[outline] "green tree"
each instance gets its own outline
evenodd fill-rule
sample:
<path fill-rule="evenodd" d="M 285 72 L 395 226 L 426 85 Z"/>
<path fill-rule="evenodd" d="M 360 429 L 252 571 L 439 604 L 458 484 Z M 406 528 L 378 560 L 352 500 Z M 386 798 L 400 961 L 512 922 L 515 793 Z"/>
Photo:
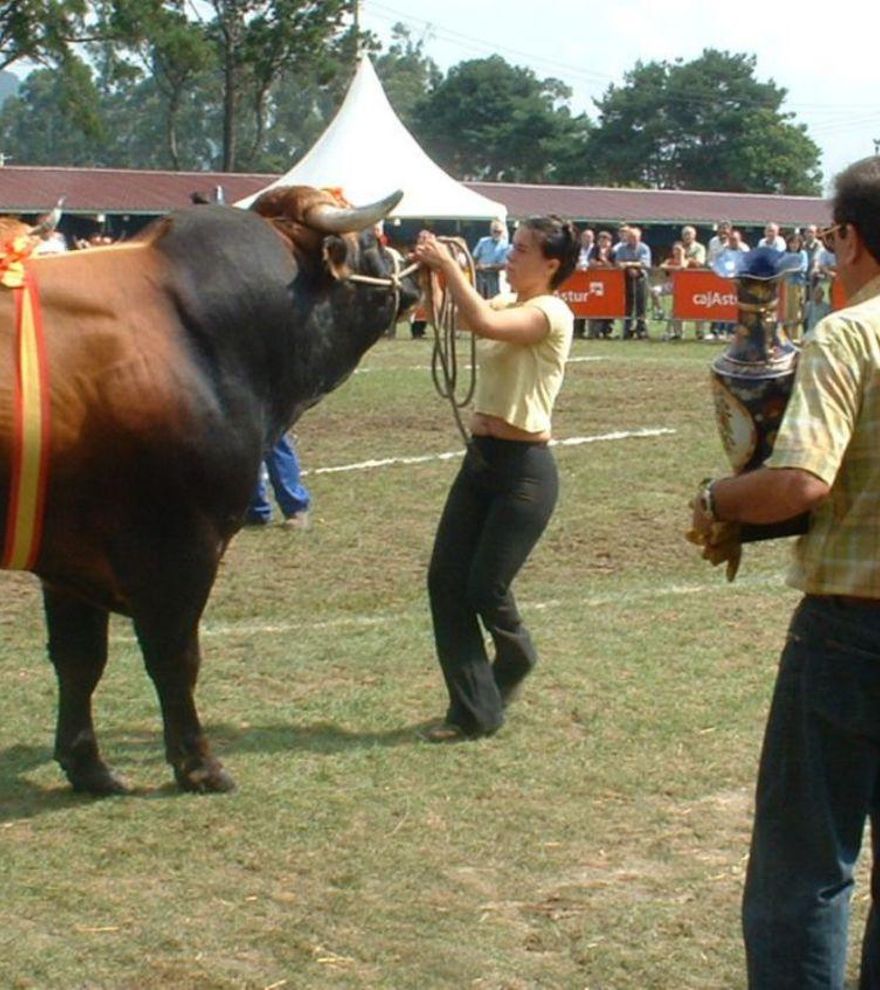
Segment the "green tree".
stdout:
<path fill-rule="evenodd" d="M 104 131 L 99 99 L 89 67 L 74 57 L 67 57 L 59 68 L 34 70 L 22 83 L 18 94 L 7 100 L 0 112 L 0 148 L 18 164 L 91 166 L 100 162 Z"/>
<path fill-rule="evenodd" d="M 223 91 L 222 169 L 227 170 L 252 163 L 261 148 L 267 122 L 271 117 L 271 91 L 283 73 L 297 72 L 306 79 L 318 70 L 330 45 L 347 31 L 344 19 L 353 13 L 353 0 L 210 0 L 215 16 L 206 28 L 217 47 Z M 243 138 L 247 145 L 243 154 L 238 151 Z"/>
<path fill-rule="evenodd" d="M 354 71 L 354 46 L 350 37 L 341 37 L 333 48 L 327 51 L 319 64 L 313 64 L 308 73 L 293 71 L 282 72 L 271 92 L 271 122 L 261 152 L 251 160 L 250 166 L 260 171 L 285 171 L 305 154 L 319 137 L 342 103 Z"/>
<path fill-rule="evenodd" d="M 181 122 L 187 108 L 197 98 L 203 107 L 210 106 L 202 90 L 216 84 L 216 56 L 203 25 L 188 18 L 182 0 L 113 0 L 106 9 L 102 24 L 104 39 L 90 49 L 99 77 L 99 86 L 106 99 L 106 113 L 113 118 L 113 132 L 122 142 L 131 145 L 132 134 L 124 115 L 134 109 L 139 128 L 143 128 L 142 113 L 135 109 L 141 101 L 152 117 L 161 116 L 161 131 L 157 134 L 154 120 L 150 119 L 148 128 L 154 144 L 158 136 L 162 166 L 177 169 L 195 164 L 183 146 L 192 143 L 181 137 Z M 186 132 L 196 123 L 188 113 Z"/>
<path fill-rule="evenodd" d="M 37 62 L 53 62 L 66 58 L 71 44 L 82 39 L 86 16 L 90 5 L 84 0 L 7 0 L 0 4 L 0 70 L 22 59 Z"/>
<path fill-rule="evenodd" d="M 498 55 L 485 59 L 466 61 L 454 66 L 417 106 L 414 115 L 414 133 L 434 159 L 459 179 L 528 182 L 574 181 L 579 170 L 586 171 L 586 145 L 590 124 L 584 115 L 573 117 L 566 103 L 572 92 L 556 78 L 538 79 L 530 69 L 511 65 Z"/>
<path fill-rule="evenodd" d="M 340 72 L 349 78 L 356 48 L 354 33 L 344 22 L 352 0 L 210 0 L 214 17 L 199 16 L 204 10 L 182 0 L 94 0 L 86 5 L 90 35 L 85 47 L 87 66 L 69 54 L 70 48 L 59 54 L 60 66 L 73 59 L 68 92 L 43 80 L 6 110 L 4 139 L 14 143 L 2 149 L 20 161 L 45 161 L 49 151 L 38 135 L 29 135 L 25 121 L 14 127 L 14 117 L 42 114 L 53 100 L 53 134 L 63 130 L 68 139 L 58 144 L 56 162 L 63 161 L 62 147 L 75 155 L 78 165 L 91 161 L 125 166 L 191 168 L 287 167 L 304 131 L 296 120 L 306 107 L 307 137 L 320 130 L 335 105 Z M 285 123 L 293 133 L 284 134 Z"/>
<path fill-rule="evenodd" d="M 373 63 L 390 103 L 401 120 L 408 128 L 413 126 L 417 106 L 425 95 L 441 83 L 443 75 L 436 63 L 424 53 L 425 38 L 416 39 L 405 25 L 399 23 L 392 26 L 392 42 L 386 52 L 376 51 L 373 57 Z"/>
<path fill-rule="evenodd" d="M 21 163 L 168 168 L 203 168 L 215 166 L 217 144 L 210 143 L 209 128 L 218 126 L 219 116 L 212 120 L 209 108 L 217 103 L 216 73 L 210 73 L 213 50 L 205 38 L 203 25 L 185 20 L 180 0 L 109 0 L 90 5 L 91 39 L 83 46 L 66 50 L 51 71 L 37 70 L 28 75 L 15 100 L 8 101 L 0 118 L 0 139 L 4 153 Z M 71 53 L 84 51 L 88 62 Z M 213 83 L 214 90 L 208 99 L 205 91 Z"/>
<path fill-rule="evenodd" d="M 219 166 L 219 144 L 215 137 L 219 130 L 220 116 L 216 109 L 219 98 L 219 87 L 215 84 L 211 90 L 200 84 L 186 90 L 174 108 L 173 145 L 170 138 L 169 106 L 167 96 L 159 87 L 155 78 L 147 77 L 117 88 L 102 99 L 102 113 L 106 138 L 101 148 L 101 163 L 115 167 L 187 170 L 216 170 Z"/>
<path fill-rule="evenodd" d="M 600 117 L 588 145 L 593 180 L 604 184 L 803 195 L 820 194 L 819 148 L 807 135 L 805 126 L 794 122 L 793 115 L 782 110 L 787 90 L 755 78 L 755 57 L 708 49 L 692 62 L 637 62 L 620 87 L 612 85 L 596 104 Z"/>

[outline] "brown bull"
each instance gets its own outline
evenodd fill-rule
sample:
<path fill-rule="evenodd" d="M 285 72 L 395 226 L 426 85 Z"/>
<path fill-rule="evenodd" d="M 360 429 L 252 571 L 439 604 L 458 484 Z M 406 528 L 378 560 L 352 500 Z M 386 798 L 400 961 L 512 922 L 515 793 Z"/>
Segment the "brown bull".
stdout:
<path fill-rule="evenodd" d="M 199 666 L 198 624 L 226 545 L 242 524 L 263 453 L 299 415 L 342 381 L 399 312 L 415 300 L 417 285 L 407 277 L 393 292 L 385 281 L 393 269 L 389 255 L 366 230 L 393 207 L 400 194 L 361 210 L 339 209 L 328 194 L 300 186 L 267 194 L 248 211 L 212 206 L 192 207 L 161 220 L 140 242 L 27 261 L 38 285 L 47 354 L 49 429 L 48 472 L 41 540 L 32 570 L 42 582 L 50 654 L 60 685 L 55 755 L 75 789 L 100 794 L 122 791 L 125 784 L 101 759 L 91 717 L 91 697 L 106 665 L 109 612 L 130 615 L 162 708 L 166 755 L 182 788 L 224 792 L 234 782 L 210 751 L 192 698 Z M 10 502 L 14 391 L 12 291 L 0 287 L 0 542 Z M 375 283 L 353 282 L 351 273 L 371 276 Z"/>

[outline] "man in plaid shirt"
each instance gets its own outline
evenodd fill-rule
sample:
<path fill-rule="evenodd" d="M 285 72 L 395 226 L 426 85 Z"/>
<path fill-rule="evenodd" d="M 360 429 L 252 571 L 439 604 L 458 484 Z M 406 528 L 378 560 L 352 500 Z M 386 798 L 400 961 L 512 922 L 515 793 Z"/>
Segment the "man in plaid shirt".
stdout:
<path fill-rule="evenodd" d="M 880 989 L 880 918 L 875 900 L 880 896 L 880 156 L 856 162 L 837 177 L 833 208 L 834 225 L 823 232 L 826 245 L 837 254 L 838 275 L 849 299 L 847 307 L 822 319 L 805 339 L 792 394 L 770 458 L 757 470 L 704 485 L 695 504 L 693 526 L 706 545 L 706 555 L 718 563 L 737 523 L 774 523 L 809 511 L 810 528 L 797 542 L 789 583 L 805 593 L 793 616 L 781 660 L 760 762 L 753 835 L 743 903 L 743 919 L 750 990 L 840 990 L 844 987 L 848 917 L 854 870 L 867 818 L 871 819 L 873 848 L 872 903 L 862 947 L 860 990 Z"/>

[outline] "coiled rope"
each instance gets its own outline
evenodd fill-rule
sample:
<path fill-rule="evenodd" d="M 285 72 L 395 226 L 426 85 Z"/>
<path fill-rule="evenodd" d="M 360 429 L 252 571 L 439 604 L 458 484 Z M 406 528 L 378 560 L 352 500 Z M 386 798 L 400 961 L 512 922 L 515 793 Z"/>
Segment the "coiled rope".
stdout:
<path fill-rule="evenodd" d="M 428 310 L 434 335 L 434 342 L 431 365 L 433 383 L 438 394 L 450 403 L 456 424 L 467 447 L 470 437 L 461 417 L 461 410 L 472 401 L 476 384 L 476 336 L 468 332 L 470 363 L 461 369 L 471 373 L 460 381 L 460 368 L 456 332 L 458 317 L 458 307 L 448 289 L 444 278 L 440 272 L 426 269 L 424 279 Z M 437 237 L 438 242 L 442 244 L 463 270 L 471 285 L 475 284 L 475 270 L 473 260 L 464 240 L 459 237 Z"/>
<path fill-rule="evenodd" d="M 462 419 L 460 410 L 469 404 L 473 397 L 476 385 L 476 337 L 470 333 L 470 362 L 463 370 L 470 371 L 463 394 L 459 394 L 459 359 L 456 341 L 456 329 L 458 318 L 458 307 L 448 290 L 442 273 L 422 267 L 422 283 L 434 336 L 434 343 L 431 365 L 433 383 L 438 394 L 450 403 L 456 424 L 466 446 L 470 444 L 470 437 Z M 353 273 L 348 275 L 348 281 L 389 289 L 395 294 L 394 312 L 397 312 L 401 281 L 421 266 L 417 261 L 401 269 L 399 254 L 392 252 L 394 270 L 391 277 L 372 277 Z M 471 285 L 476 284 L 474 263 L 464 239 L 458 237 L 437 237 L 438 242 L 442 244 L 463 270 Z"/>

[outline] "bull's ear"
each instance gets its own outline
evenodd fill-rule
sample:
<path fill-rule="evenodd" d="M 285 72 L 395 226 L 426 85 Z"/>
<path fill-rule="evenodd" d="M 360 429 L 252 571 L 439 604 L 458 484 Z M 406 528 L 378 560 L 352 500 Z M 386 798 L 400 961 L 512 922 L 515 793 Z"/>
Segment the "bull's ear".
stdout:
<path fill-rule="evenodd" d="M 349 277 L 352 273 L 348 260 L 349 245 L 343 237 L 331 234 L 323 239 L 323 256 L 326 269 L 334 279 L 343 280 Z"/>

